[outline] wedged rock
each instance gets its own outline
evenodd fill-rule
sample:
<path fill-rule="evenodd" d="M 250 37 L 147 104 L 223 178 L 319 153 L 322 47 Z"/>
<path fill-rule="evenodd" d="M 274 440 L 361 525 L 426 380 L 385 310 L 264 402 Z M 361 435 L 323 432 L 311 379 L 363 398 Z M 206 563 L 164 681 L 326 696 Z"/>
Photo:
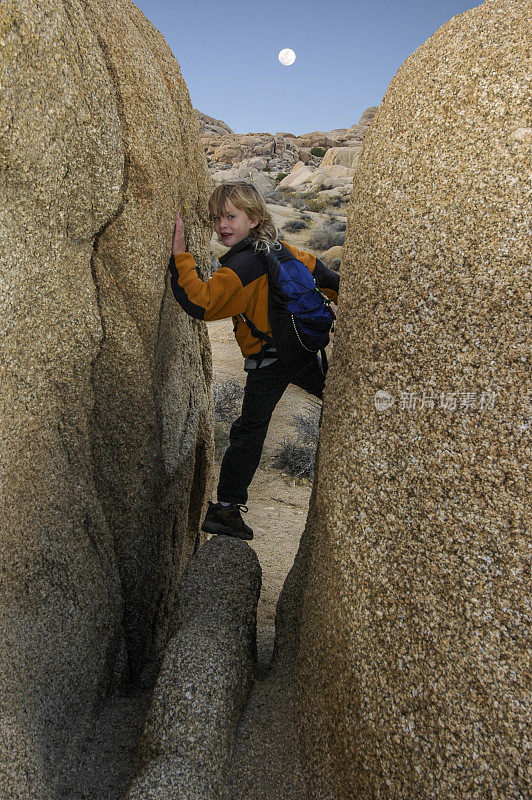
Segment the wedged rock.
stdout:
<path fill-rule="evenodd" d="M 529 150 L 523 130 L 530 129 L 528 75 L 530 71 L 528 5 L 524 0 L 493 0 L 450 20 L 406 61 L 392 82 L 367 136 L 355 177 L 343 260 L 339 316 L 326 388 L 314 498 L 300 553 L 284 597 L 297 608 L 290 619 L 286 605 L 279 620 L 302 619 L 281 641 L 299 642 L 296 673 L 297 710 L 312 799 L 441 798 L 445 800 L 521 800 L 532 795 L 528 758 L 529 713 L 528 677 L 529 564 L 526 545 L 531 524 L 525 474 L 529 446 L 530 268 L 530 241 L 526 223 Z"/>
<path fill-rule="evenodd" d="M 142 796 L 141 789 L 147 785 L 154 770 L 159 774 L 161 767 L 152 765 L 162 759 L 171 759 L 186 776 L 179 778 L 184 798 L 188 797 L 188 776 L 192 776 L 191 791 L 197 782 L 210 787 L 217 798 L 222 796 L 235 731 L 252 682 L 254 660 L 256 656 L 256 612 L 261 580 L 261 569 L 255 552 L 244 542 L 219 535 L 211 539 L 197 551 L 184 572 L 176 600 L 176 632 L 167 649 L 139 747 L 138 762 L 139 776 L 130 789 L 129 800 Z M 166 800 L 163 783 L 159 793 L 148 796 Z"/>
<path fill-rule="evenodd" d="M 274 182 L 268 177 L 265 173 L 258 170 L 251 171 L 249 176 L 253 184 L 258 191 L 262 194 L 266 195 L 270 192 L 274 190 L 275 186 Z"/>
<path fill-rule="evenodd" d="M 139 678 L 146 666 L 160 659 L 168 637 L 169 614 L 180 572 L 194 550 L 211 453 L 209 378 L 210 354 L 205 330 L 181 312 L 165 285 L 175 212 L 180 207 L 205 274 L 208 262 L 207 198 L 209 185 L 196 119 L 178 66 L 161 36 L 129 0 L 41 0 L 6 0 L 0 7 L 0 217 L 1 262 L 0 405 L 2 483 L 0 577 L 0 799 L 42 800 L 54 796 L 78 762 L 77 745 L 107 691 Z"/>

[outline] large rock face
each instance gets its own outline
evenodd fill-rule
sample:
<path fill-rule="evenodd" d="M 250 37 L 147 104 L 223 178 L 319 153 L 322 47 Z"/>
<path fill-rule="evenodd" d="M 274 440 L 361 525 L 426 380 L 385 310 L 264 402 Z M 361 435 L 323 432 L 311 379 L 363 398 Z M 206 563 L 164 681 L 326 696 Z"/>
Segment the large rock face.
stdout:
<path fill-rule="evenodd" d="M 41 0 L 6 0 L 0 6 L 0 263 L 1 267 L 0 402 L 2 490 L 0 572 L 0 798 L 49 799 L 61 777 L 60 756 L 75 758 L 68 751 L 93 708 L 113 686 L 153 673 L 172 627 L 168 614 L 182 569 L 194 549 L 210 457 L 209 394 L 210 356 L 204 328 L 181 313 L 165 282 L 175 211 L 182 208 L 195 252 L 204 249 L 207 268 L 207 178 L 196 119 L 179 68 L 161 36 L 129 0 Z"/>
<path fill-rule="evenodd" d="M 532 133 L 527 85 L 529 4 L 523 0 L 493 0 L 448 22 L 406 61 L 391 85 L 367 138 L 355 177 L 342 279 L 341 309 L 325 403 L 316 492 L 300 556 L 299 590 L 304 594 L 297 666 L 298 710 L 313 799 L 442 798 L 447 800 L 516 799 L 531 796 L 527 764 L 527 601 L 530 586 L 524 545 L 530 522 L 525 483 L 530 410 L 527 393 L 530 322 L 529 243 L 525 226 L 525 186 Z"/>

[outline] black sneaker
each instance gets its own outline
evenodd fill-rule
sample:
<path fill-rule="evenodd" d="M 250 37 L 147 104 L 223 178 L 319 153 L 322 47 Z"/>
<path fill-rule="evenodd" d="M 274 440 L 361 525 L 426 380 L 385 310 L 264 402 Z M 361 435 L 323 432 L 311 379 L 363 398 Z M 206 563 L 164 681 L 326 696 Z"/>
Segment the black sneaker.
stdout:
<path fill-rule="evenodd" d="M 202 525 L 201 530 L 207 533 L 214 534 L 222 534 L 246 540 L 253 539 L 253 530 L 243 522 L 240 511 L 246 513 L 248 510 L 245 505 L 233 504 L 227 506 L 223 506 L 219 503 L 213 503 L 209 501 L 209 505 L 205 519 Z"/>

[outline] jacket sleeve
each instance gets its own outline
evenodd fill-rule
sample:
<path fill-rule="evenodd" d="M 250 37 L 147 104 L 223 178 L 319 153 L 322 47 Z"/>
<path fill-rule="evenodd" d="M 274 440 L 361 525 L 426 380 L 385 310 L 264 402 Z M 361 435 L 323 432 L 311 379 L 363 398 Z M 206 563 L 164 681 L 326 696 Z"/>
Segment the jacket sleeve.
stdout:
<path fill-rule="evenodd" d="M 299 260 L 308 267 L 315 277 L 321 290 L 328 297 L 336 303 L 338 299 L 339 285 L 339 275 L 328 267 L 314 255 L 306 251 L 299 250 L 293 246 L 283 241 L 283 243 L 295 256 Z"/>
<path fill-rule="evenodd" d="M 202 320 L 209 321 L 231 317 L 244 312 L 247 304 L 247 300 L 241 281 L 233 270 L 227 267 L 222 267 L 216 271 L 210 279 L 205 282 L 200 279 L 196 271 L 196 266 L 192 255 L 186 252 L 172 255 L 169 266 L 171 277 L 171 283 L 174 296 L 181 306 L 189 315 Z"/>

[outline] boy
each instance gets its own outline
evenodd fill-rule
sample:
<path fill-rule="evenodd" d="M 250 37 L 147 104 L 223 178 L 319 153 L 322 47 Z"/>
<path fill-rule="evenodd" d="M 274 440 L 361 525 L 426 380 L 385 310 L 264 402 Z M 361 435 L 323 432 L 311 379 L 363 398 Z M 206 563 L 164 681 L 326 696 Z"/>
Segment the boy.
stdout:
<path fill-rule="evenodd" d="M 295 369 L 288 368 L 278 357 L 274 345 L 266 345 L 253 332 L 261 331 L 272 337 L 268 316 L 268 285 L 267 266 L 260 252 L 287 250 L 307 266 L 316 278 L 322 291 L 332 300 L 337 301 L 339 277 L 314 256 L 277 240 L 277 232 L 271 216 L 260 194 L 250 183 L 232 182 L 217 187 L 210 198 L 209 207 L 215 230 L 220 240 L 230 250 L 220 258 L 221 266 L 208 281 L 204 282 L 197 275 L 192 255 L 185 251 L 184 226 L 179 214 L 176 221 L 170 266 L 172 289 L 177 300 L 188 314 L 206 321 L 232 317 L 236 339 L 243 353 L 247 377 L 241 415 L 233 424 L 230 431 L 230 443 L 223 457 L 217 492 L 217 504 L 211 502 L 201 529 L 206 533 L 228 535 L 248 540 L 253 539 L 253 530 L 242 520 L 241 511 L 247 512 L 247 490 L 259 463 L 272 412 L 290 382 L 319 397 L 323 394 L 325 378 L 319 357 L 312 353 L 304 365 Z"/>

